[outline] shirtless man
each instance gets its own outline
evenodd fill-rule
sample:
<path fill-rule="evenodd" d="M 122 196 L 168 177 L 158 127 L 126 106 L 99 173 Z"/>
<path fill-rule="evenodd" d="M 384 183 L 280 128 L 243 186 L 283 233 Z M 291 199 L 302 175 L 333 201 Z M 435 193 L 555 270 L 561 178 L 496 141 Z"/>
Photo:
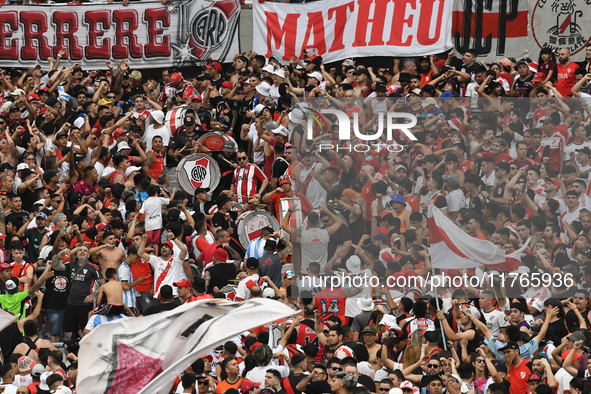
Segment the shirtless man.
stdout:
<path fill-rule="evenodd" d="M 24 322 L 23 328 L 24 336 L 24 341 L 15 347 L 13 353 L 19 353 L 29 357 L 35 361 L 39 361 L 38 350 L 42 348 L 48 348 L 51 350 L 58 350 L 51 341 L 38 337 L 38 325 L 36 321 L 32 320 L 28 320 Z"/>
<path fill-rule="evenodd" d="M 103 244 L 90 250 L 90 254 L 98 258 L 99 266 L 100 266 L 103 277 L 106 277 L 106 269 L 111 268 L 117 270 L 121 262 L 125 260 L 125 252 L 121 249 L 117 247 L 117 240 L 114 234 L 110 231 L 106 231 L 103 233 L 102 240 Z"/>
<path fill-rule="evenodd" d="M 128 316 L 135 316 L 128 306 L 123 303 L 123 288 L 122 284 L 118 279 L 117 270 L 114 268 L 108 268 L 105 272 L 106 283 L 100 286 L 97 301 L 97 306 L 93 312 L 93 314 L 106 315 L 112 315 L 117 316 L 124 312 L 122 311 L 127 311 Z"/>
<path fill-rule="evenodd" d="M 360 332 L 363 336 L 363 340 L 369 354 L 369 359 L 368 361 L 374 369 L 374 371 L 378 371 L 382 367 L 379 361 L 377 356 L 377 352 L 381 349 L 381 345 L 378 343 L 376 343 L 377 339 L 377 331 L 375 327 L 371 326 L 367 326 Z"/>

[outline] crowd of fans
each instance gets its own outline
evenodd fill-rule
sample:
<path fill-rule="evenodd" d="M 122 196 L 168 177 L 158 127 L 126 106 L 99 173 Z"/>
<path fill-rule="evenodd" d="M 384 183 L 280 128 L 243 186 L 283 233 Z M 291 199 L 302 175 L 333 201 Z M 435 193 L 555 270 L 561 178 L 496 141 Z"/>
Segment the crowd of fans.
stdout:
<path fill-rule="evenodd" d="M 190 72 L 167 69 L 157 75 L 131 69 L 127 61 L 100 71 L 59 65 L 65 49 L 46 64 L 26 70 L 0 70 L 0 269 L 0 306 L 16 320 L 0 333 L 2 393 L 75 393 L 78 340 L 103 323 L 168 311 L 182 304 L 212 297 L 238 301 L 267 296 L 303 312 L 295 318 L 251 331 L 196 361 L 178 378 L 170 392 L 210 394 L 387 394 L 515 394 L 588 393 L 591 260 L 590 137 L 591 45 L 584 62 L 573 63 L 568 49 L 541 52 L 538 61 L 506 59 L 493 63 L 479 62 L 476 51 L 467 51 L 461 60 L 452 53 L 394 61 L 391 68 L 372 68 L 360 59 L 325 65 L 318 53 L 285 65 L 252 52 L 237 54 L 228 65 L 213 61 Z M 489 241 L 508 252 L 525 247 L 514 276 L 489 267 L 441 270 L 430 260 L 427 209 L 432 203 L 470 236 Z M 182 159 L 199 152 L 217 163 L 221 175 L 215 191 L 200 187 L 193 192 L 171 186 L 171 178 Z M 359 134 L 374 134 L 384 126 L 380 114 L 389 111 L 415 115 L 414 140 L 400 130 L 368 143 Z M 268 212 L 277 223 L 261 229 L 260 237 L 245 245 L 239 238 L 238 215 L 256 210 Z M 213 131 L 235 139 L 237 150 L 214 152 L 199 139 Z M 430 275 L 479 277 L 479 286 L 430 286 Z M 338 119 L 321 111 L 338 108 L 352 119 L 350 139 L 340 139 Z M 331 277 L 360 278 L 363 286 L 331 286 Z M 167 113 L 182 109 L 174 127 Z"/>

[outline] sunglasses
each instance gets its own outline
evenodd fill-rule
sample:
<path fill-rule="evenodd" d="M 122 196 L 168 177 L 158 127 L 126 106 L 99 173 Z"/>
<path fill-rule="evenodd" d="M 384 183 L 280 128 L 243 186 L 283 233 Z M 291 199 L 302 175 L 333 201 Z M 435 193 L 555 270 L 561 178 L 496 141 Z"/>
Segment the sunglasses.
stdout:
<path fill-rule="evenodd" d="M 439 365 L 437 364 L 427 364 L 427 367 L 430 368 L 439 368 Z"/>
<path fill-rule="evenodd" d="M 244 161 L 249 159 L 246 157 L 239 157 L 238 156 L 237 161 Z"/>
<path fill-rule="evenodd" d="M 476 359 L 475 362 L 480 363 L 484 363 L 484 359 Z"/>
<path fill-rule="evenodd" d="M 379 388 L 379 391 L 383 391 L 386 392 L 390 390 L 391 389 L 385 388 Z"/>
<path fill-rule="evenodd" d="M 334 371 L 343 371 L 343 368 L 339 367 L 332 367 L 330 368 Z"/>
<path fill-rule="evenodd" d="M 198 380 L 198 385 L 209 385 L 209 382 L 206 380 Z"/>
<path fill-rule="evenodd" d="M 115 96 L 107 96 L 107 99 L 115 99 Z"/>
<path fill-rule="evenodd" d="M 6 124 L 6 122 L 2 121 L 1 123 L 0 121 L 0 125 Z"/>

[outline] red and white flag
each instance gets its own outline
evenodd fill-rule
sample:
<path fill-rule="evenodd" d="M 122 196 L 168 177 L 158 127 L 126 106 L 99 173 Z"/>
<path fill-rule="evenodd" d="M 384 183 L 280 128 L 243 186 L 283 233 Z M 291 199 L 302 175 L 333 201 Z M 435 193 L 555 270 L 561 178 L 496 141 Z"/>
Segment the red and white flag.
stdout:
<path fill-rule="evenodd" d="M 439 209 L 432 204 L 428 207 L 428 218 L 431 261 L 433 268 L 442 269 L 454 269 L 473 268 L 485 265 L 503 271 L 513 271 L 519 266 L 521 254 L 527 245 L 527 243 L 521 248 L 508 254 L 489 241 L 475 238 L 466 233 L 460 228 Z"/>
<path fill-rule="evenodd" d="M 256 298 L 240 303 L 219 299 L 202 300 L 182 305 L 170 311 L 143 317 L 121 319 L 99 325 L 80 341 L 79 362 L 79 372 L 77 386 L 78 392 L 86 393 L 131 394 L 145 393 L 156 394 L 168 394 L 176 377 L 201 356 L 208 354 L 214 349 L 228 340 L 250 329 L 294 315 L 295 311 L 283 304 L 269 299 Z"/>
<path fill-rule="evenodd" d="M 16 317 L 12 314 L 1 309 L 0 310 L 0 331 L 4 330 L 6 328 L 16 321 Z"/>

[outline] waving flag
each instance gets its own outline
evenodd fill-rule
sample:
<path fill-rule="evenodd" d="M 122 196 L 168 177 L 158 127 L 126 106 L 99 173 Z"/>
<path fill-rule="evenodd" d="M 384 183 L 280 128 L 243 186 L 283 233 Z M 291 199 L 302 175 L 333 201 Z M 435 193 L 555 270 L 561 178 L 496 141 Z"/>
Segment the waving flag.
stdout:
<path fill-rule="evenodd" d="M 17 317 L 12 314 L 1 309 L 0 310 L 0 331 L 4 330 L 5 328 L 9 326 L 16 321 Z"/>
<path fill-rule="evenodd" d="M 513 271 L 520 265 L 520 256 L 527 245 L 527 243 L 520 249 L 507 254 L 505 250 L 499 248 L 490 241 L 474 238 L 460 228 L 440 210 L 431 204 L 428 209 L 428 218 L 431 261 L 433 268 L 444 269 L 454 269 L 473 268 L 485 265 L 503 271 Z"/>
<path fill-rule="evenodd" d="M 202 300 L 182 305 L 170 311 L 143 317 L 122 319 L 100 325 L 83 338 L 80 344 L 79 359 L 78 392 L 85 393 L 130 394 L 147 393 L 152 394 L 168 394 L 176 377 L 192 363 L 228 340 L 248 330 L 295 314 L 294 310 L 274 300 L 258 298 L 239 303 L 218 299 Z"/>

